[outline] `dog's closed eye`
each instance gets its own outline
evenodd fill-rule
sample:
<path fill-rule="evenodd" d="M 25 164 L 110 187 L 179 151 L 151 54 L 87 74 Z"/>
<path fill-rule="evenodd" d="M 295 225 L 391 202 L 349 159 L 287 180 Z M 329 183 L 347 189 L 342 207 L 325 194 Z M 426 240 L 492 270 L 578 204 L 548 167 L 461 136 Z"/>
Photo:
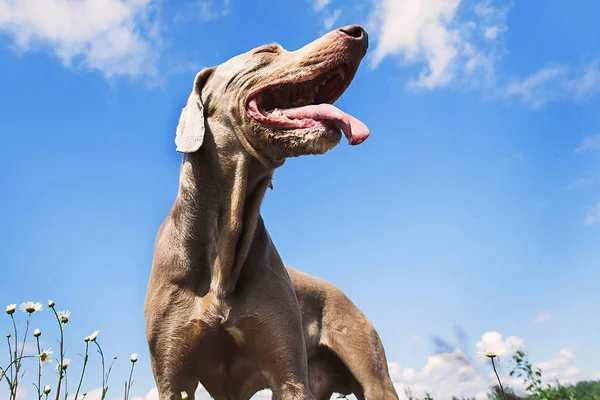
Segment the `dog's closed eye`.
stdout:
<path fill-rule="evenodd" d="M 256 50 L 255 50 L 253 54 L 267 53 L 278 54 L 280 53 L 280 47 L 274 44 L 272 45 L 270 45 L 262 47 Z"/>

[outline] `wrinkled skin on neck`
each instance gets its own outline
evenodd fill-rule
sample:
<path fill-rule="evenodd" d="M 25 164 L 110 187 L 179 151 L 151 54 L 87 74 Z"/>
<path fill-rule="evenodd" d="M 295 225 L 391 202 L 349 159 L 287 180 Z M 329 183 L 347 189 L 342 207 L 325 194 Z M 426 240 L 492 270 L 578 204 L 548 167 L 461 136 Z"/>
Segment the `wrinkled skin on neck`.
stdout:
<path fill-rule="evenodd" d="M 185 155 L 181 168 L 179 194 L 174 207 L 177 212 L 173 214 L 173 228 L 179 232 L 178 236 L 186 238 L 186 251 L 190 251 L 190 257 L 197 257 L 202 250 L 209 256 L 196 261 L 211 268 L 200 268 L 206 271 L 202 280 L 196 283 L 203 287 L 199 294 L 205 294 L 208 289 L 219 299 L 234 291 L 242 267 L 246 261 L 248 250 L 252 244 L 260 217 L 260 207 L 264 194 L 272 179 L 273 170 L 268 169 L 246 152 L 237 140 L 230 135 L 221 134 L 229 127 L 219 121 L 210 122 L 212 128 L 208 129 L 205 142 L 198 152 Z M 210 319 L 220 319 L 225 311 L 219 311 L 217 316 L 210 312 Z M 262 235 L 268 235 L 262 223 L 259 228 L 263 230 Z"/>

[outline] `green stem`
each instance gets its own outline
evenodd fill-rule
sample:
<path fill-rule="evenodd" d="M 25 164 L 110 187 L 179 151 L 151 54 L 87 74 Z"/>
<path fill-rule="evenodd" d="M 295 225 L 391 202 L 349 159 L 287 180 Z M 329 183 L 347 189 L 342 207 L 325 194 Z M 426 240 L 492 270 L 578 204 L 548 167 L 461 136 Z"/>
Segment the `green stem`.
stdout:
<path fill-rule="evenodd" d="M 128 382 L 126 383 L 125 390 L 125 400 L 128 400 L 130 391 L 132 384 L 132 376 L 135 364 L 135 362 L 132 362 L 132 366 L 130 371 L 129 378 Z"/>
<path fill-rule="evenodd" d="M 498 374 L 496 368 L 494 361 L 494 358 L 491 358 L 491 361 L 493 369 L 498 381 L 502 394 L 504 400 L 506 400 L 506 396 L 500 379 Z"/>
<path fill-rule="evenodd" d="M 38 400 L 41 400 L 42 395 L 41 388 L 41 382 L 42 366 L 41 359 L 38 363 L 38 383 L 37 388 L 38 396 Z M 41 352 L 39 337 L 36 337 L 38 355 L 42 353 Z"/>
<path fill-rule="evenodd" d="M 21 346 L 21 350 L 18 358 L 19 360 L 22 358 L 24 350 L 25 345 L 27 340 L 27 336 L 30 323 L 31 315 L 31 313 L 28 313 L 28 317 L 27 319 L 25 333 L 23 337 L 23 341 Z M 21 362 L 19 361 L 15 366 L 15 371 L 14 392 L 13 394 L 15 399 L 16 399 L 19 381 L 19 373 L 21 366 Z M 17 348 L 16 350 L 15 348 L 15 354 L 16 352 Z M 15 334 L 15 338 L 16 340 L 16 336 Z M 14 323 L 14 318 L 13 321 Z"/>
<path fill-rule="evenodd" d="M 13 355 L 11 345 L 10 337 L 8 336 L 7 335 L 8 350 L 9 354 L 9 358 L 10 364 L 9 363 L 10 371 L 10 377 L 7 377 L 7 381 L 11 395 L 10 398 L 12 398 L 13 386 L 12 388 L 13 372 L 13 360 L 14 362 Z M 0 382 L 4 376 L 5 376 L 7 372 L 8 371 L 4 370 L 2 371 L 2 375 L 0 378 Z"/>
<path fill-rule="evenodd" d="M 87 340 L 86 345 L 83 368 L 82 369 L 82 373 L 79 382 L 76 392 L 74 400 L 78 400 L 78 397 L 84 376 L 88 360 L 88 358 L 89 340 L 88 342 Z"/>
<path fill-rule="evenodd" d="M 18 363 L 14 364 L 15 374 L 13 377 L 13 367 L 11 367 L 11 400 L 16 398 L 15 394 L 16 386 L 18 378 Z M 12 359 L 17 360 L 18 358 L 17 354 L 18 350 L 18 333 L 15 319 L 13 314 L 11 314 L 11 319 L 13 324 L 14 334 L 14 347 L 13 351 L 14 353 Z"/>
<path fill-rule="evenodd" d="M 101 347 L 98 342 L 97 340 L 93 342 L 97 345 L 98 351 L 101 357 L 102 373 L 102 392 L 101 399 L 104 400 L 105 396 L 105 382 L 108 378 L 105 378 L 105 362 L 103 353 Z"/>
<path fill-rule="evenodd" d="M 109 379 L 112 369 L 112 368 L 114 364 L 115 360 L 114 357 L 110 365 L 106 374 L 106 390 L 108 390 L 108 383 Z"/>
<path fill-rule="evenodd" d="M 55 308 L 52 308 L 57 321 L 59 325 L 60 333 L 59 352 L 60 362 L 58 383 L 57 384 L 57 391 L 55 399 L 59 400 L 62 380 L 63 376 L 63 369 L 62 369 L 64 353 L 64 328 L 62 323 L 61 323 Z"/>
<path fill-rule="evenodd" d="M 65 391 L 64 399 L 67 400 L 68 392 L 68 372 L 66 368 L 64 371 L 65 388 L 64 393 Z"/>

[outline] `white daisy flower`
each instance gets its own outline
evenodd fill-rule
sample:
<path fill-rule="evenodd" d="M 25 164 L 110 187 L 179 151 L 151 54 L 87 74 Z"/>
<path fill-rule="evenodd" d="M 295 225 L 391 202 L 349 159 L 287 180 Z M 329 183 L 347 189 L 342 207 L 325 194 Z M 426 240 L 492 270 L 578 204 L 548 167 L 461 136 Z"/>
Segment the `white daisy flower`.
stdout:
<path fill-rule="evenodd" d="M 34 303 L 35 302 L 25 302 L 20 305 L 20 310 L 27 313 L 31 314 L 35 312 L 40 311 L 42 308 L 42 304 L 38 302 Z"/>
<path fill-rule="evenodd" d="M 61 368 L 62 370 L 66 370 L 70 364 L 71 362 L 71 360 L 69 359 L 64 359 L 62 363 Z"/>
<path fill-rule="evenodd" d="M 41 331 L 39 329 L 35 329 L 35 332 L 34 330 L 33 336 L 37 338 L 37 337 L 41 336 Z"/>
<path fill-rule="evenodd" d="M 16 304 L 11 304 L 6 307 L 6 312 L 8 315 L 12 315 L 15 312 L 16 308 Z"/>
<path fill-rule="evenodd" d="M 477 352 L 477 354 L 481 357 L 485 356 L 492 359 L 496 358 L 505 353 L 505 349 L 488 349 L 488 350 L 481 352 Z"/>
<path fill-rule="evenodd" d="M 99 333 L 99 330 L 94 331 L 91 335 L 88 336 L 88 337 L 90 341 L 95 341 Z"/>
<path fill-rule="evenodd" d="M 68 311 L 61 311 L 57 313 L 59 321 L 63 324 L 64 324 L 68 323 L 70 315 L 70 312 Z"/>
<path fill-rule="evenodd" d="M 52 355 L 53 353 L 49 347 L 48 349 L 44 349 L 39 355 L 40 362 L 42 366 L 42 367 L 49 363 L 52 359 Z"/>
<path fill-rule="evenodd" d="M 133 353 L 132 355 L 131 353 L 130 359 L 132 363 L 133 363 L 137 362 L 138 358 L 138 357 L 137 353 Z"/>

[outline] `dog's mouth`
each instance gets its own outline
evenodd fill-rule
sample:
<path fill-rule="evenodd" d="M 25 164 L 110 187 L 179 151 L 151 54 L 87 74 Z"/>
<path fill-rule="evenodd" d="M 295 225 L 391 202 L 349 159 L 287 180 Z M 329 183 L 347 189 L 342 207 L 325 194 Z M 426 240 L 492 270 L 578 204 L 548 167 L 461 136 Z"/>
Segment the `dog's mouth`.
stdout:
<path fill-rule="evenodd" d="M 260 87 L 252 92 L 248 98 L 247 111 L 249 118 L 258 124 L 274 130 L 319 130 L 317 129 L 343 131 L 350 145 L 356 145 L 362 143 L 369 135 L 369 131 L 364 123 L 332 105 L 344 92 L 350 84 L 359 65 L 342 64 L 302 81 L 289 79 L 283 80 Z"/>

